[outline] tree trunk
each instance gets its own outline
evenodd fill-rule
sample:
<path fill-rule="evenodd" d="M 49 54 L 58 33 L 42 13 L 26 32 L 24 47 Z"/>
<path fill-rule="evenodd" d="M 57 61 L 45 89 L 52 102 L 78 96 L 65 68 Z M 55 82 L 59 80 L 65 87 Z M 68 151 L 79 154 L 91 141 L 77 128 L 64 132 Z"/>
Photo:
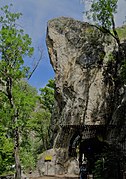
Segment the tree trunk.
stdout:
<path fill-rule="evenodd" d="M 7 78 L 6 88 L 7 96 L 9 100 L 11 108 L 12 110 L 13 108 L 14 114 L 12 116 L 12 123 L 14 128 L 13 131 L 13 136 L 14 134 L 13 138 L 14 146 L 14 150 L 15 166 L 15 179 L 21 179 L 21 167 L 20 163 L 19 150 L 19 132 L 18 127 L 16 127 L 17 122 L 18 118 L 18 112 L 15 106 L 13 98 L 12 89 L 13 82 L 11 78 L 9 78 L 11 77 Z"/>
<path fill-rule="evenodd" d="M 21 168 L 19 154 L 19 135 L 18 128 L 14 129 L 14 151 L 15 165 L 16 172 L 15 173 L 15 179 L 21 179 Z"/>

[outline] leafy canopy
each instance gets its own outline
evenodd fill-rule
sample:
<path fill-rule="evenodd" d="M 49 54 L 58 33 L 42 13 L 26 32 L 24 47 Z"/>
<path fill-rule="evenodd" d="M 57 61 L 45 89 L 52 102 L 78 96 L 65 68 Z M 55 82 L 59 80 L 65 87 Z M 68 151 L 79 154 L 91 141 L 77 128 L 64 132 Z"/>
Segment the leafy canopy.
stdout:
<path fill-rule="evenodd" d="M 92 14 L 92 17 L 94 21 L 95 22 L 99 25 L 107 29 L 110 29 L 113 25 L 112 19 L 114 18 L 114 15 L 117 11 L 117 4 L 118 0 L 93 0 L 92 5 L 91 3 L 91 8 L 89 12 Z"/>
<path fill-rule="evenodd" d="M 114 14 L 117 13 L 117 4 L 118 0 L 92 0 L 91 2 L 91 6 L 89 10 L 87 11 L 86 12 L 87 17 L 90 19 L 92 18 L 95 23 L 99 26 L 101 26 L 107 29 L 108 29 L 112 28 L 113 24 L 113 21 L 112 23 L 114 16 Z"/>
<path fill-rule="evenodd" d="M 8 6 L 4 6 L 1 10 L 3 14 L 4 15 L 0 17 L 0 25 L 1 23 L 0 32 L 0 50 L 1 54 L 0 69 L 0 77 L 1 75 L 3 80 L 4 80 L 8 77 L 12 78 L 14 80 L 20 79 L 26 77 L 27 77 L 28 72 L 29 68 L 23 65 L 24 63 L 23 57 L 26 56 L 30 56 L 32 55 L 34 50 L 32 46 L 31 48 L 31 39 L 26 33 L 24 36 L 23 30 L 18 28 L 16 22 L 16 21 L 21 15 L 21 13 L 14 13 L 10 12 Z"/>
<path fill-rule="evenodd" d="M 21 178 L 20 173 L 21 175 L 21 169 L 19 153 L 20 153 L 20 144 L 21 140 L 19 140 L 22 136 L 23 132 L 26 131 L 26 126 L 27 122 L 30 118 L 30 114 L 33 110 L 36 103 L 36 93 L 23 79 L 29 77 L 29 68 L 24 65 L 24 57 L 27 56 L 31 57 L 34 50 L 31 46 L 31 38 L 26 34 L 24 32 L 17 24 L 17 20 L 21 17 L 21 13 L 11 13 L 8 6 L 5 6 L 0 9 L 1 10 L 0 14 L 2 14 L 0 17 L 0 105 L 1 109 L 0 114 L 0 128 L 5 129 L 0 132 L 0 168 L 3 168 L 2 173 L 7 172 L 11 170 L 11 164 L 15 164 L 16 171 L 15 178 Z"/>
<path fill-rule="evenodd" d="M 48 82 L 48 83 L 44 88 L 40 88 L 40 93 L 41 91 L 40 95 L 41 99 L 40 97 L 41 101 L 42 105 L 43 103 L 43 107 L 44 107 L 50 111 L 51 114 L 54 106 L 54 89 L 55 87 L 54 80 L 50 79 Z"/>

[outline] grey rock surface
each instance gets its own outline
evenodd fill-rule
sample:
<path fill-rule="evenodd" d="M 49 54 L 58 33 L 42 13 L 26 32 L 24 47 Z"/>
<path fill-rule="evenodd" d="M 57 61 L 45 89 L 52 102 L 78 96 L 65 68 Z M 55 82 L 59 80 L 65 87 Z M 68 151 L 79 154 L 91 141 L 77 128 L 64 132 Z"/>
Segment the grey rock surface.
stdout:
<path fill-rule="evenodd" d="M 116 83 L 114 78 L 115 68 L 115 64 L 112 60 L 113 55 L 117 56 L 117 45 L 114 39 L 110 36 L 105 34 L 100 30 L 96 27 L 85 22 L 81 22 L 71 18 L 61 17 L 49 21 L 47 31 L 47 46 L 50 58 L 51 63 L 55 72 L 55 94 L 56 104 L 54 113 L 52 119 L 52 127 L 54 143 L 53 147 L 58 149 L 63 152 L 58 154 L 57 155 L 59 162 L 64 163 L 64 164 L 70 160 L 68 152 L 69 148 L 70 142 L 73 136 L 76 131 L 71 127 L 67 130 L 63 126 L 84 125 L 118 125 L 119 129 L 108 129 L 106 136 L 106 141 L 110 142 L 115 140 L 119 142 L 120 139 L 123 140 L 126 134 L 125 129 L 126 125 L 125 112 L 126 101 L 125 88 L 120 82 Z M 68 173 L 72 171 L 71 167 L 67 168 Z M 121 145 L 126 145 L 126 140 L 124 140 Z"/>
<path fill-rule="evenodd" d="M 40 156 L 37 166 L 37 168 L 39 175 L 39 176 L 50 175 L 58 175 L 71 174 L 78 175 L 79 173 L 79 165 L 77 160 L 73 158 L 72 158 L 69 160 L 65 162 L 64 163 L 64 159 L 63 161 L 62 158 L 65 152 L 65 149 L 61 148 L 63 149 L 52 149 L 48 150 L 41 154 L 41 158 Z M 45 159 L 47 156 L 51 156 L 52 157 L 51 161 L 45 161 Z"/>
<path fill-rule="evenodd" d="M 108 89 L 104 84 L 103 65 L 106 54 L 105 41 L 105 37 L 103 33 L 95 27 L 87 23 L 82 22 L 69 18 L 62 17 L 60 18 L 54 19 L 48 22 L 47 39 L 47 44 L 48 50 L 50 57 L 51 63 L 54 69 L 55 73 L 56 93 L 55 95 L 57 103 L 57 109 L 56 114 L 53 120 L 55 127 L 57 126 L 59 131 L 60 131 L 59 125 L 98 125 L 105 124 L 105 120 L 107 108 L 106 98 L 107 98 L 109 94 Z M 58 134 L 55 141 L 58 142 L 59 138 L 61 138 L 63 134 Z"/>

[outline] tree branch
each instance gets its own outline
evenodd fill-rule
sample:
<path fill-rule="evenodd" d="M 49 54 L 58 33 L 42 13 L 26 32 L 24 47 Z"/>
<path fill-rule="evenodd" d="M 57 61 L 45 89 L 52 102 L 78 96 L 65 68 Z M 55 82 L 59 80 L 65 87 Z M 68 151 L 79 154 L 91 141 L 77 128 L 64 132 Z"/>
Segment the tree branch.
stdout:
<path fill-rule="evenodd" d="M 111 35 L 115 39 L 119 47 L 120 46 L 120 40 L 118 36 L 117 32 L 115 27 L 114 17 L 112 17 L 112 30 L 113 30 L 113 33 L 109 30 L 104 27 L 100 27 L 96 25 L 92 25 L 95 26 L 95 27 L 104 33 Z M 114 33 L 114 34 L 113 33 Z"/>
<path fill-rule="evenodd" d="M 37 68 L 42 58 L 42 54 L 43 54 L 42 50 L 38 47 L 39 53 L 40 51 L 40 56 L 35 66 L 32 71 L 28 77 L 28 81 L 30 79 Z"/>
<path fill-rule="evenodd" d="M 117 32 L 115 26 L 114 16 L 112 16 L 112 27 L 115 38 L 118 44 L 119 47 L 120 45 L 120 40 Z"/>
<path fill-rule="evenodd" d="M 111 35 L 114 39 L 116 39 L 114 35 L 112 34 L 110 30 L 109 30 L 104 27 L 100 27 L 96 25 L 91 25 L 94 26 L 98 29 L 104 33 Z"/>

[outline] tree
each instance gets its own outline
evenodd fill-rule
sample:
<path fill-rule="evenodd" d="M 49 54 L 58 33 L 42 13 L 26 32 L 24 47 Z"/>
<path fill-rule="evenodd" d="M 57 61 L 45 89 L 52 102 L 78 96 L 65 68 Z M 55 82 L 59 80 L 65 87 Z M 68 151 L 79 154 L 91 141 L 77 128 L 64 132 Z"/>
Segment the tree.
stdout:
<path fill-rule="evenodd" d="M 29 123 L 29 128 L 31 128 L 31 133 L 34 133 L 34 138 L 36 139 L 33 139 L 35 144 L 35 142 L 39 144 L 37 148 L 36 149 L 36 153 L 39 154 L 48 149 L 49 147 L 49 141 L 50 143 L 49 139 L 50 135 L 49 137 L 49 130 L 50 124 L 51 112 L 50 114 L 49 110 L 45 109 L 40 107 L 41 108 L 37 109 L 37 111 L 32 113 L 32 115 L 31 119 Z"/>
<path fill-rule="evenodd" d="M 31 113 L 34 109 L 36 105 L 37 97 L 37 92 L 34 88 L 27 84 L 27 82 L 22 80 L 16 84 L 13 88 L 13 95 L 15 104 L 18 111 L 18 117 L 16 127 L 18 127 L 19 137 L 19 149 L 21 149 L 25 139 L 24 136 L 29 135 L 29 130 L 27 126 L 28 123 L 31 119 Z M 4 102 L 4 105 L 2 105 L 0 116 L 2 129 L 0 133 L 1 137 L 1 145 L 0 149 L 2 158 L 3 160 L 1 164 L 3 165 L 3 163 L 5 167 L 3 167 L 2 168 L 5 173 L 5 171 L 9 171 L 11 170 L 10 166 L 14 165 L 13 154 L 14 147 L 13 142 L 14 137 L 13 132 L 15 128 L 14 124 L 12 122 L 11 118 L 13 114 L 13 112 L 11 116 L 11 109 L 8 102 Z M 24 165 L 23 161 L 24 153 L 21 156 L 21 151 L 19 154 L 21 159 L 21 163 Z M 23 153 L 25 150 L 25 144 L 23 147 Z M 2 102 L 4 101 L 3 99 Z M 8 150 L 9 148 L 9 152 Z"/>
<path fill-rule="evenodd" d="M 16 173 L 15 176 L 16 179 L 20 179 L 21 177 L 21 167 L 19 154 L 19 150 L 20 144 L 19 140 L 21 129 L 25 123 L 25 122 L 29 116 L 29 111 L 33 108 L 33 104 L 28 95 L 30 93 L 23 93 L 23 89 L 25 85 L 22 86 L 22 81 L 20 81 L 24 78 L 27 78 L 29 74 L 29 68 L 25 66 L 24 65 L 24 57 L 27 56 L 31 57 L 33 53 L 33 47 L 31 47 L 31 38 L 26 34 L 24 34 L 23 30 L 18 27 L 16 23 L 16 21 L 20 18 L 21 14 L 22 13 L 14 13 L 10 12 L 8 6 L 4 6 L 1 10 L 3 14 L 0 18 L 1 29 L 0 30 L 0 58 L 1 56 L 0 65 L 0 83 L 1 85 L 0 90 L 1 98 L 3 99 L 2 104 L 3 102 L 2 106 L 4 106 L 4 110 L 9 114 L 6 118 L 6 123 L 8 123 L 9 137 L 13 139 L 13 144 Z M 4 115 L 0 115 L 2 122 L 4 121 L 5 113 L 2 111 Z M 5 99 L 6 97 L 6 101 L 5 103 Z"/>
<path fill-rule="evenodd" d="M 118 31 L 115 25 L 115 21 L 114 16 L 116 12 L 117 14 L 117 6 L 118 0 L 93 0 L 91 3 L 91 8 L 86 13 L 88 18 L 92 18 L 94 22 L 96 27 L 100 30 L 106 35 L 109 35 L 115 39 L 118 47 L 118 51 L 114 50 L 113 49 L 113 53 L 111 55 L 113 62 L 112 64 L 112 60 L 110 63 L 115 67 L 111 67 L 113 68 L 113 73 L 112 75 L 115 86 L 115 96 L 119 95 L 118 94 L 118 91 L 117 92 L 116 88 L 118 89 L 118 84 L 124 84 L 126 81 L 126 60 L 125 62 L 126 56 L 125 45 L 125 41 L 122 43 L 118 33 Z M 117 99 L 117 97 L 114 98 Z"/>
<path fill-rule="evenodd" d="M 13 156 L 13 140 L 8 136 L 10 135 L 8 130 L 8 126 L 10 122 L 9 123 L 10 119 L 9 121 L 10 110 L 6 110 L 9 106 L 6 102 L 7 98 L 6 96 L 1 94 L 0 97 L 0 166 L 1 170 L 0 171 L 0 175 L 6 172 L 11 171 L 11 170 L 10 166 L 13 165 L 14 161 Z"/>
<path fill-rule="evenodd" d="M 29 125 L 30 125 L 31 131 L 32 129 L 35 133 L 36 138 L 37 138 L 40 143 L 39 150 L 38 148 L 38 153 L 40 153 L 46 150 L 50 147 L 50 123 L 51 115 L 53 111 L 54 103 L 54 89 L 55 87 L 54 80 L 50 79 L 45 87 L 40 89 L 40 94 L 39 99 L 36 110 L 32 112 L 32 118 Z"/>
<path fill-rule="evenodd" d="M 114 14 L 117 13 L 117 4 L 118 0 L 93 0 L 91 3 L 91 8 L 86 12 L 87 16 L 89 19 L 92 18 L 96 26 L 103 32 L 107 34 L 109 34 L 116 40 L 118 45 L 120 46 L 120 40 L 118 34 L 116 30 L 115 23 Z"/>
<path fill-rule="evenodd" d="M 50 79 L 48 82 L 48 83 L 44 88 L 40 88 L 40 93 L 41 91 L 40 96 L 41 104 L 43 104 L 43 107 L 49 110 L 49 111 L 51 114 L 54 106 L 54 91 L 55 85 L 54 80 Z"/>
<path fill-rule="evenodd" d="M 13 153 L 13 142 L 11 138 L 6 137 L 6 133 L 7 135 L 6 131 L 7 129 L 3 127 L 5 127 L 1 122 L 0 120 L 0 170 L 1 168 L 0 172 L 0 176 L 1 175 L 5 173 L 6 170 L 6 172 L 11 171 L 12 168 L 11 167 L 14 162 Z"/>

